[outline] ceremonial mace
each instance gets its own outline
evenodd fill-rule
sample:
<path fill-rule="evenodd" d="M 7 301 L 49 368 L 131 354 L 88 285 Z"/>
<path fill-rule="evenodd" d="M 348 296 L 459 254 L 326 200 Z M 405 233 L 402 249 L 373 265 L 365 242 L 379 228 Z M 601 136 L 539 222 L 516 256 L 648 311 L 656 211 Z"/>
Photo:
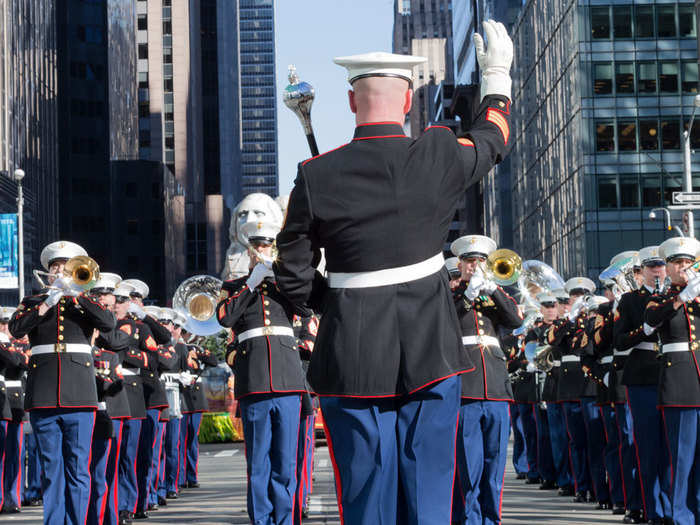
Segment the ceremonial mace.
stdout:
<path fill-rule="evenodd" d="M 310 114 L 313 101 L 315 96 L 313 87 L 308 82 L 300 82 L 294 65 L 290 65 L 288 76 L 290 84 L 285 89 L 283 96 L 284 103 L 295 113 L 301 122 L 311 151 L 312 156 L 318 156 L 319 152 L 311 122 Z"/>

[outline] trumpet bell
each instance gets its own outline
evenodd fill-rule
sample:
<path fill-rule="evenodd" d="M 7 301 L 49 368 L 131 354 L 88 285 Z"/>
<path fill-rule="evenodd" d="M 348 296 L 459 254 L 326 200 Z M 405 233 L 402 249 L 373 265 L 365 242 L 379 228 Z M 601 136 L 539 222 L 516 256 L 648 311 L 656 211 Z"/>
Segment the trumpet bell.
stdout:
<path fill-rule="evenodd" d="M 63 272 L 64 276 L 70 279 L 73 284 L 85 290 L 91 289 L 100 278 L 100 274 L 99 265 L 91 258 L 87 256 L 77 256 L 68 260 L 65 265 Z"/>
<path fill-rule="evenodd" d="M 487 269 L 492 275 L 493 281 L 502 286 L 508 286 L 517 282 L 520 276 L 522 269 L 522 260 L 514 251 L 506 249 L 499 249 L 490 254 L 486 262 Z"/>
<path fill-rule="evenodd" d="M 222 285 L 222 281 L 214 277 L 206 275 L 198 275 L 189 278 L 182 282 L 176 290 L 173 299 L 173 309 L 183 314 L 187 319 L 185 330 L 199 336 L 208 336 L 223 330 L 215 316 L 215 308 L 218 303 Z"/>

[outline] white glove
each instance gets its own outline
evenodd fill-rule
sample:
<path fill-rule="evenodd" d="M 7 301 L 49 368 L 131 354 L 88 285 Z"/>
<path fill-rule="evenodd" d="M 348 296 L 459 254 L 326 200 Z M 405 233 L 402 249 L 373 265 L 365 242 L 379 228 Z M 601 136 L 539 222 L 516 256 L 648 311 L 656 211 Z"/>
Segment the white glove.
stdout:
<path fill-rule="evenodd" d="M 528 363 L 526 367 L 526 372 L 527 372 L 531 373 L 536 371 L 536 367 L 531 363 Z"/>
<path fill-rule="evenodd" d="M 270 277 L 274 276 L 273 271 L 262 263 L 258 263 L 253 269 L 246 283 L 250 290 L 254 290 L 266 277 Z"/>
<path fill-rule="evenodd" d="M 64 294 L 64 290 L 52 290 L 44 301 L 44 303 L 49 309 L 56 305 Z"/>
<path fill-rule="evenodd" d="M 656 328 L 651 326 L 646 323 L 644 323 L 643 326 L 643 330 L 645 335 L 648 336 L 652 335 L 655 332 Z"/>
<path fill-rule="evenodd" d="M 52 287 L 57 288 L 61 290 L 67 290 L 72 289 L 68 280 L 61 276 L 58 276 L 51 285 Z"/>
<path fill-rule="evenodd" d="M 683 303 L 687 303 L 694 300 L 700 293 L 700 277 L 695 277 L 689 281 L 686 287 L 682 290 L 678 296 Z"/>
<path fill-rule="evenodd" d="M 138 319 L 142 320 L 146 317 L 146 313 L 137 303 L 131 302 L 129 305 L 128 309 L 128 313 L 135 315 Z"/>
<path fill-rule="evenodd" d="M 78 289 L 73 288 L 69 288 L 63 291 L 65 297 L 77 297 L 81 295 L 82 291 Z"/>
<path fill-rule="evenodd" d="M 582 301 L 576 301 L 568 314 L 568 320 L 574 323 L 580 314 L 584 306 L 584 302 Z"/>
<path fill-rule="evenodd" d="M 189 386 L 193 383 L 194 377 L 191 373 L 187 371 L 188 372 L 181 372 L 179 375 L 179 379 L 181 383 L 185 386 Z"/>
<path fill-rule="evenodd" d="M 482 36 L 475 33 L 473 37 L 478 64 L 482 71 L 481 88 L 481 98 L 490 95 L 501 95 L 511 99 L 512 82 L 510 74 L 514 51 L 512 42 L 503 24 L 492 20 L 483 21 L 484 32 L 488 43 L 488 49 L 486 49 Z"/>
<path fill-rule="evenodd" d="M 259 257 L 262 264 L 269 269 L 272 269 L 272 265 L 274 261 L 275 260 L 271 257 L 265 256 L 259 253 Z"/>
<path fill-rule="evenodd" d="M 482 293 L 486 293 L 487 295 L 491 295 L 492 293 L 496 291 L 497 287 L 496 283 L 489 279 L 487 279 L 482 286 L 481 291 Z"/>
<path fill-rule="evenodd" d="M 486 285 L 486 279 L 479 274 L 474 274 L 470 279 L 468 286 L 465 292 L 465 296 L 468 300 L 473 302 L 480 294 L 481 290 Z"/>
<path fill-rule="evenodd" d="M 603 378 L 603 384 L 607 387 L 609 386 L 609 382 L 610 372 L 606 372 Z"/>

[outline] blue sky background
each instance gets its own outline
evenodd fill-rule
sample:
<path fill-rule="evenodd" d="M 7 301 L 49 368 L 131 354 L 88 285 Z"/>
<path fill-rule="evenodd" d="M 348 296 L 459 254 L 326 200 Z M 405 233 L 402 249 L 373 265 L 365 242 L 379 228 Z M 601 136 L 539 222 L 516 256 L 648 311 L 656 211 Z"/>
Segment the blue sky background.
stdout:
<path fill-rule="evenodd" d="M 346 70 L 332 63 L 332 57 L 376 51 L 391 51 L 393 24 L 393 0 L 277 0 L 276 5 L 276 70 L 277 82 L 279 185 L 281 194 L 290 193 L 296 173 L 297 163 L 311 156 L 299 119 L 282 103 L 281 94 L 288 83 L 287 72 L 289 64 L 294 64 L 301 80 L 308 82 L 314 87 L 316 95 L 311 115 L 319 150 L 324 152 L 346 143 L 352 136 L 354 129 L 354 115 L 350 112 L 347 101 L 348 88 Z"/>

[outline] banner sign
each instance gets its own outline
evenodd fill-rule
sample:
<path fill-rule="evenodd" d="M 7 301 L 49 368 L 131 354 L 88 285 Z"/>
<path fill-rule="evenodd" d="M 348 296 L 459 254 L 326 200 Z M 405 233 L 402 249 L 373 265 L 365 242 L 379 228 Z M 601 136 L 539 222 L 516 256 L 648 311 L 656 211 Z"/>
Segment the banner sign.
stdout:
<path fill-rule="evenodd" d="M 18 277 L 19 273 L 18 256 L 18 235 L 17 214 L 0 214 L 0 289 L 17 289 L 19 280 Z"/>

